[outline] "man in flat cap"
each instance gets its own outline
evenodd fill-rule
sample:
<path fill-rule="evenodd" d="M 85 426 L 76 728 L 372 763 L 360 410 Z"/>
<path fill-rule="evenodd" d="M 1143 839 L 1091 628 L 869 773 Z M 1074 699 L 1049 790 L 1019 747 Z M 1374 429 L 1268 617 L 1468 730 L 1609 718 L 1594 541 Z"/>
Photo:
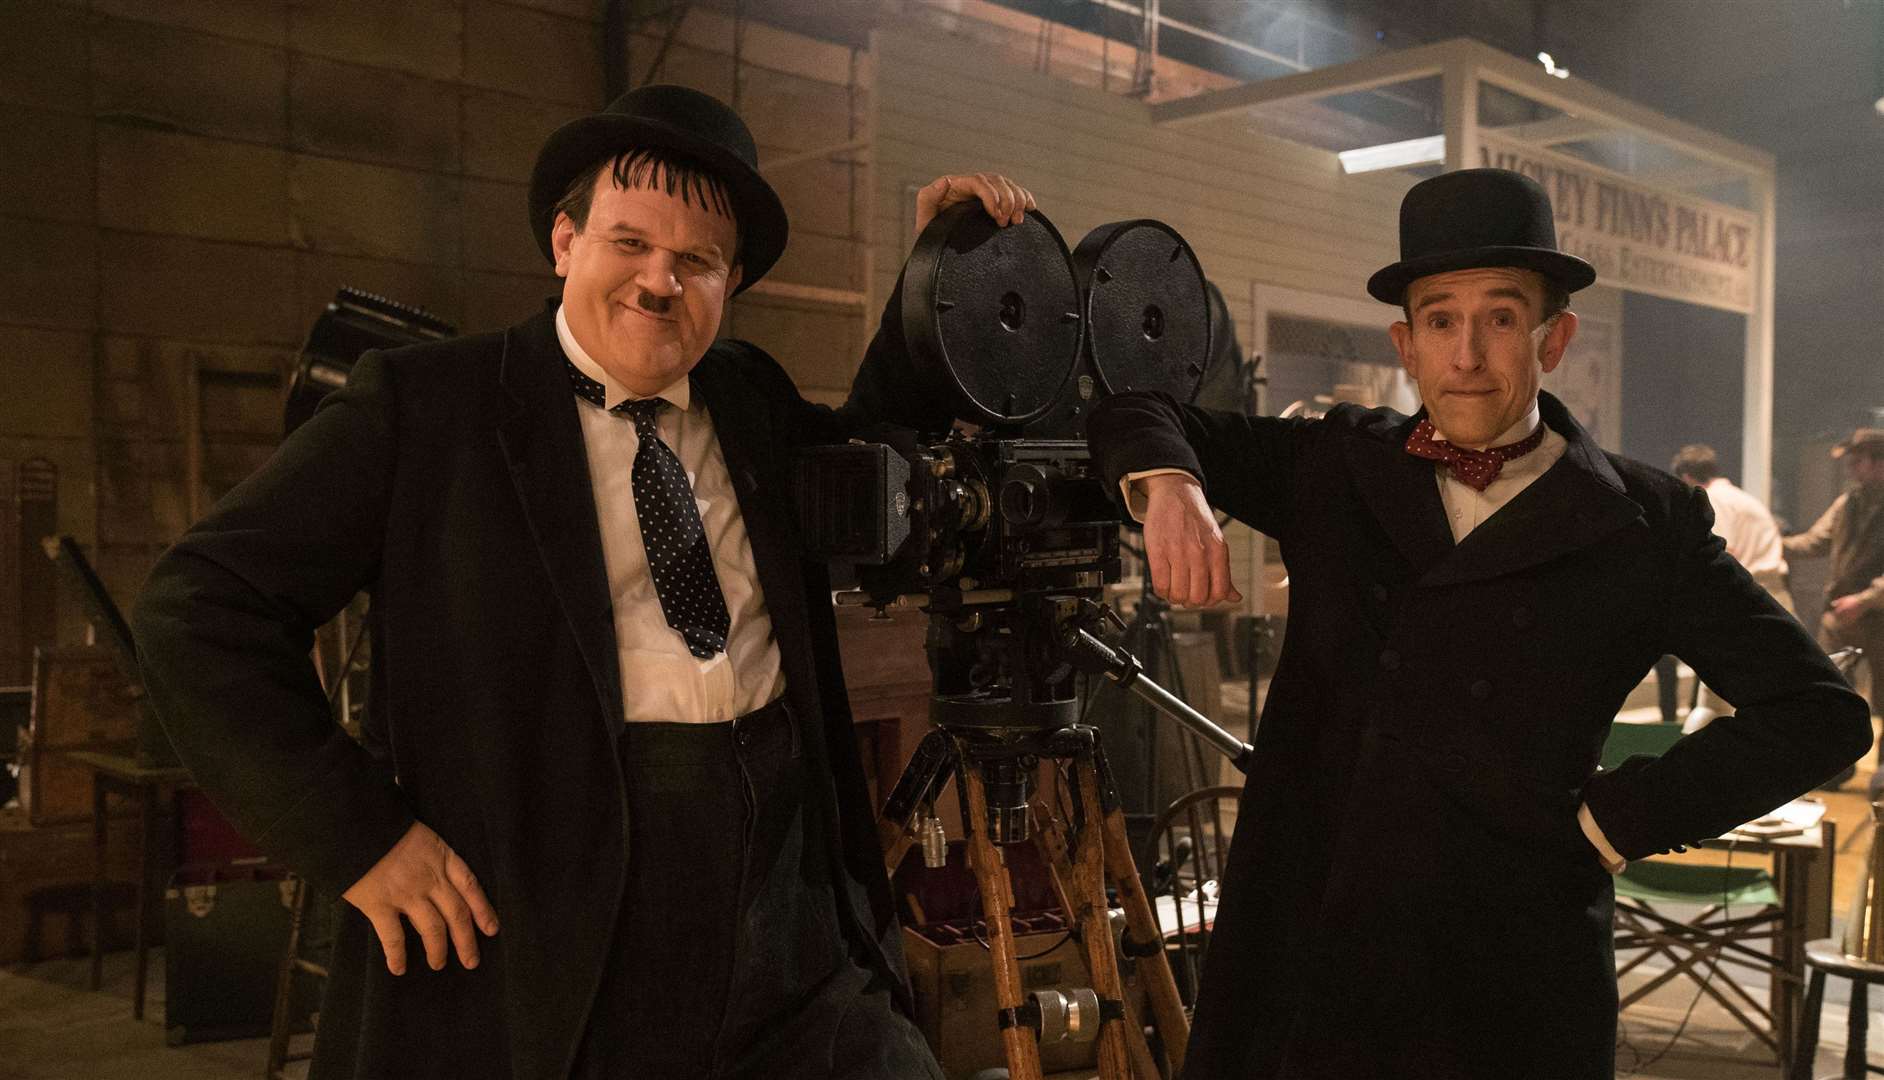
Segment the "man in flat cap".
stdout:
<path fill-rule="evenodd" d="M 1096 408 L 1088 429 L 1097 459 L 1143 525 L 1153 586 L 1174 603 L 1201 604 L 1237 599 L 1213 506 L 1277 539 L 1292 583 L 1287 634 L 1260 726 L 1196 1012 L 1187 1080 L 1613 1077 L 1616 1007 L 1610 872 L 1630 860 L 1711 838 L 1806 791 L 1863 752 L 1871 740 L 1861 703 L 1799 626 L 1723 549 L 1704 494 L 1666 474 L 1601 450 L 1539 380 L 1562 362 L 1578 325 L 1567 296 L 1595 279 L 1589 265 L 1557 249 L 1550 205 L 1540 186 L 1513 171 L 1465 169 L 1414 185 L 1401 207 L 1401 260 L 1373 275 L 1368 292 L 1403 312 L 1390 334 L 1425 406 L 1415 417 L 1342 404 L 1320 420 L 1243 417 L 1197 409 L 1154 394 L 1120 394 Z M 1667 755 L 1597 772 L 1611 718 L 1659 655 L 1679 655 L 1740 711 L 1677 743 Z"/>
<path fill-rule="evenodd" d="M 1874 715 L 1884 715 L 1884 428 L 1860 428 L 1830 451 L 1834 458 L 1842 460 L 1851 483 L 1809 529 L 1784 540 L 1786 554 L 1794 558 L 1830 557 L 1825 609 L 1820 626 L 1820 642 L 1829 650 L 1855 645 L 1863 649 L 1871 675 L 1870 709 Z"/>
<path fill-rule="evenodd" d="M 948 424 L 910 391 L 898 319 L 885 319 L 842 410 L 808 405 L 773 358 L 747 342 L 714 340 L 727 301 L 775 264 L 788 227 L 744 122 L 716 99 L 681 87 L 647 86 L 553 133 L 538 157 L 529 192 L 530 228 L 565 285 L 545 312 L 503 331 L 364 356 L 339 392 L 159 561 L 135 614 L 149 685 L 181 758 L 229 817 L 271 855 L 343 899 L 312 1074 L 315 1078 L 939 1078 L 909 1011 L 899 941 L 844 691 L 825 569 L 802 555 L 789 502 L 792 449 L 887 420 L 933 430 Z M 364 588 L 372 592 L 372 690 L 363 748 L 334 725 L 307 654 L 312 632 Z M 942 178 L 918 195 L 918 227 L 948 204 L 977 199 L 1000 224 L 1019 221 L 1033 200 L 1009 180 L 983 175 Z"/>

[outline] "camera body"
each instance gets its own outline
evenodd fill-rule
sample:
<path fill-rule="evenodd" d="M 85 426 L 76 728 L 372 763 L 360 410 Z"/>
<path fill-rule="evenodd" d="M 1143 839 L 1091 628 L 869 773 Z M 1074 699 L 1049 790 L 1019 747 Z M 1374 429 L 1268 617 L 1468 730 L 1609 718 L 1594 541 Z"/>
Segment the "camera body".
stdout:
<path fill-rule="evenodd" d="M 1120 579 L 1120 516 L 1083 440 L 1085 416 L 1096 399 L 1128 389 L 1161 389 L 1187 401 L 1195 392 L 1210 353 L 1211 329 L 1203 275 L 1187 243 L 1162 223 L 1140 220 L 1101 226 L 1069 254 L 1057 230 L 1038 212 L 1003 230 L 971 203 L 940 214 L 919 239 L 904 273 L 901 315 L 911 360 L 925 391 L 940 395 L 960 424 L 947 433 L 889 432 L 876 441 L 810 448 L 798 460 L 795 497 L 806 547 L 857 582 L 839 601 L 879 608 L 919 606 L 932 616 L 927 648 L 935 681 L 932 720 L 943 728 L 990 732 L 1055 730 L 1078 721 L 1073 666 L 1061 656 L 1065 629 L 1096 617 L 1106 584 Z"/>

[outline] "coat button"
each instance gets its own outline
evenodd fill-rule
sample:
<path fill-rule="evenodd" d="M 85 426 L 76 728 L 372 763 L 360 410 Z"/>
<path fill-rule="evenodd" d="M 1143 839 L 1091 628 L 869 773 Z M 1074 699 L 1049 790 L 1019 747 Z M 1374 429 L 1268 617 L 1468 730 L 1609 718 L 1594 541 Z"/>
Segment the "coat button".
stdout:
<path fill-rule="evenodd" d="M 1469 687 L 1469 694 L 1473 698 L 1482 702 L 1491 696 L 1492 688 L 1488 681 L 1482 679 L 1473 682 Z"/>
<path fill-rule="evenodd" d="M 1378 660 L 1380 667 L 1384 670 L 1391 672 L 1398 670 L 1401 664 L 1401 658 L 1399 653 L 1392 649 L 1384 649 L 1379 655 Z"/>
<path fill-rule="evenodd" d="M 1453 753 L 1445 756 L 1442 762 L 1444 768 L 1449 772 L 1456 773 L 1461 772 L 1465 769 L 1466 761 L 1461 755 Z"/>
<path fill-rule="evenodd" d="M 1529 607 L 1520 606 L 1513 609 L 1511 613 L 1511 624 L 1518 629 L 1527 629 L 1534 623 L 1534 615 Z"/>
<path fill-rule="evenodd" d="M 1390 594 L 1388 588 L 1383 584 L 1377 583 L 1372 586 L 1372 595 L 1376 601 L 1385 604 L 1389 599 Z"/>
<path fill-rule="evenodd" d="M 748 729 L 743 729 L 736 732 L 734 737 L 737 745 L 741 748 L 746 748 L 750 746 L 752 742 L 752 732 Z"/>

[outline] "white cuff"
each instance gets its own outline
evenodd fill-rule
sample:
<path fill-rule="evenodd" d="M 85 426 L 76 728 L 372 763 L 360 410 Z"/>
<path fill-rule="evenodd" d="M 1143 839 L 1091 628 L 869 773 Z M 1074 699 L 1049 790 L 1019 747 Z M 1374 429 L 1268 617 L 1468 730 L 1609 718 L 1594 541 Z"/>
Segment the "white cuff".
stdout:
<path fill-rule="evenodd" d="M 1613 847 L 1595 821 L 1586 803 L 1579 807 L 1578 822 L 1585 836 L 1594 848 L 1600 861 L 1606 870 L 1612 874 L 1618 874 L 1627 867 L 1627 862 Z"/>
<path fill-rule="evenodd" d="M 1135 521 L 1142 522 L 1147 500 L 1144 491 L 1135 486 L 1139 480 L 1164 475 L 1192 475 L 1186 470 L 1175 468 L 1161 468 L 1126 474 L 1120 481 L 1122 495 L 1127 511 Z"/>

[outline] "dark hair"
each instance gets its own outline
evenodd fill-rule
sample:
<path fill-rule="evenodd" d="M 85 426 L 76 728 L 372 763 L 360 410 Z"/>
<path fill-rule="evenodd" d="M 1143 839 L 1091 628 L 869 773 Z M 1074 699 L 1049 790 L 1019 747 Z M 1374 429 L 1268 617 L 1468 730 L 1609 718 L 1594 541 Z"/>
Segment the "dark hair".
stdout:
<path fill-rule="evenodd" d="M 1722 476 L 1715 449 L 1702 443 L 1683 446 L 1671 462 L 1670 471 L 1680 477 L 1690 478 L 1704 484 Z"/>
<path fill-rule="evenodd" d="M 1871 439 L 1857 442 L 1850 447 L 1847 453 L 1866 457 L 1874 462 L 1884 462 L 1884 440 Z"/>
<path fill-rule="evenodd" d="M 737 254 L 739 221 L 733 207 L 730 191 L 723 180 L 698 161 L 658 149 L 637 148 L 600 160 L 580 173 L 571 183 L 552 210 L 552 223 L 557 214 L 567 214 L 578 231 L 585 229 L 597 180 L 605 169 L 610 169 L 614 185 L 621 189 L 640 188 L 663 191 L 669 195 L 678 194 L 684 204 L 691 206 L 696 198 L 703 208 L 733 220 L 736 232 L 734 261 L 739 262 Z"/>
<path fill-rule="evenodd" d="M 1540 325 L 1568 309 L 1570 301 L 1569 291 L 1552 279 L 1540 274 L 1543 291 Z M 1410 325 L 1412 321 L 1411 311 L 1404 294 L 1401 305 L 1405 321 Z"/>

